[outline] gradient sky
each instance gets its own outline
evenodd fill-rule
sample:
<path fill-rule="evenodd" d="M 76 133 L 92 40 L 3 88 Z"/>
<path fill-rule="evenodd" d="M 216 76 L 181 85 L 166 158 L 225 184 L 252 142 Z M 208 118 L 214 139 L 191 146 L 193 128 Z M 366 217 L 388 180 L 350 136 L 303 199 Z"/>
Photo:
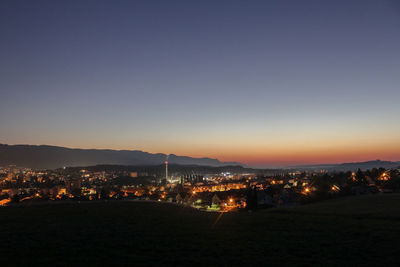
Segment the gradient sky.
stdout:
<path fill-rule="evenodd" d="M 212 157 L 227 161 L 236 160 L 255 166 L 266 166 L 371 160 L 377 159 L 400 160 L 400 5 L 398 1 L 337 1 L 122 1 L 4 1 L 0 1 L 0 143 L 17 144 L 46 144 L 85 148 L 138 149 L 150 152 L 174 153 L 180 155 Z"/>

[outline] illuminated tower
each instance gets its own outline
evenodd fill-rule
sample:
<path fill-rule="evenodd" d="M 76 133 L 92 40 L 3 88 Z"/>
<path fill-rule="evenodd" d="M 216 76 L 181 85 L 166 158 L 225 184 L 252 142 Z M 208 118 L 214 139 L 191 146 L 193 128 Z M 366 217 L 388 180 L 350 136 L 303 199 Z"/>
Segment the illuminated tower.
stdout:
<path fill-rule="evenodd" d="M 166 183 L 168 183 L 168 163 L 169 155 L 166 155 L 166 159 L 164 163 L 165 163 L 165 173 Z"/>
<path fill-rule="evenodd" d="M 168 184 L 168 162 L 166 159 L 165 164 L 165 173 L 166 181 Z"/>

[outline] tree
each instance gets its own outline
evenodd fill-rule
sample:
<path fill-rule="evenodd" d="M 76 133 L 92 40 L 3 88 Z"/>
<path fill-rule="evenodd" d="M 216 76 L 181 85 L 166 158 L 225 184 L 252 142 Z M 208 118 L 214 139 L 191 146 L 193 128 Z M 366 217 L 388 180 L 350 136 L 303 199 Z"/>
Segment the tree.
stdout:
<path fill-rule="evenodd" d="M 20 201 L 20 196 L 17 194 L 16 194 L 12 196 L 11 201 L 13 203 L 19 203 Z"/>
<path fill-rule="evenodd" d="M 395 192 L 400 192 L 400 175 L 395 175 L 397 176 L 391 176 L 391 178 L 385 183 L 384 188 L 390 189 L 394 191 Z"/>
<path fill-rule="evenodd" d="M 355 184 L 359 186 L 363 186 L 368 185 L 368 182 L 365 175 L 361 170 L 362 169 L 358 169 L 358 171 L 356 173 L 356 179 Z"/>
<path fill-rule="evenodd" d="M 100 199 L 109 199 L 110 189 L 107 187 L 103 187 L 101 190 L 100 195 Z"/>
<path fill-rule="evenodd" d="M 81 189 L 79 188 L 75 188 L 71 190 L 71 194 L 75 197 L 73 198 L 80 198 L 81 196 Z"/>
<path fill-rule="evenodd" d="M 246 208 L 249 210 L 253 211 L 257 209 L 257 192 L 255 188 L 250 188 L 247 193 L 246 200 Z"/>

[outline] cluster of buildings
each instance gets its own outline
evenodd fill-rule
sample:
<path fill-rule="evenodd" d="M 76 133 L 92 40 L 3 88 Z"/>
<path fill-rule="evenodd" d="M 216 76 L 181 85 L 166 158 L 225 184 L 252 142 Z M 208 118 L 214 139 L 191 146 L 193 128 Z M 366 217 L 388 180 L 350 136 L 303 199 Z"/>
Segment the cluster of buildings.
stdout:
<path fill-rule="evenodd" d="M 387 170 L 381 170 L 372 178 L 362 172 L 360 173 L 350 172 L 330 175 L 325 172 L 313 172 L 309 173 L 297 171 L 267 176 L 250 173 L 246 174 L 240 173 L 188 174 L 175 173 L 161 177 L 143 172 L 118 170 L 108 170 L 96 171 L 88 169 L 66 168 L 54 170 L 38 170 L 13 166 L 0 167 L 0 205 L 12 205 L 16 203 L 77 200 L 82 201 L 95 201 L 108 199 L 125 200 L 164 201 L 208 211 L 231 211 L 246 208 L 250 209 L 283 205 L 294 205 L 318 195 L 332 196 L 346 194 L 382 192 L 387 189 L 383 185 L 389 183 L 394 176 L 399 176 L 395 172 Z"/>

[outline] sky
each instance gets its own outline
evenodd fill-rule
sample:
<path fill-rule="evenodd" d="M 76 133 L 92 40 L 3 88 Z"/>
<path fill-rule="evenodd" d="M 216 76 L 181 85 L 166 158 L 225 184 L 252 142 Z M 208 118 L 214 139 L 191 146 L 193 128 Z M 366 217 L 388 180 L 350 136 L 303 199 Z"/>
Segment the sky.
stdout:
<path fill-rule="evenodd" d="M 226 161 L 237 161 L 253 166 L 280 166 L 304 164 L 349 162 L 371 160 L 400 160 L 400 5 L 398 1 L 339 1 L 273 1 L 110 1 L 36 1 L 2 0 L 0 4 L 0 144 L 45 144 L 79 148 L 129 149 L 199 157 L 211 157 Z"/>

